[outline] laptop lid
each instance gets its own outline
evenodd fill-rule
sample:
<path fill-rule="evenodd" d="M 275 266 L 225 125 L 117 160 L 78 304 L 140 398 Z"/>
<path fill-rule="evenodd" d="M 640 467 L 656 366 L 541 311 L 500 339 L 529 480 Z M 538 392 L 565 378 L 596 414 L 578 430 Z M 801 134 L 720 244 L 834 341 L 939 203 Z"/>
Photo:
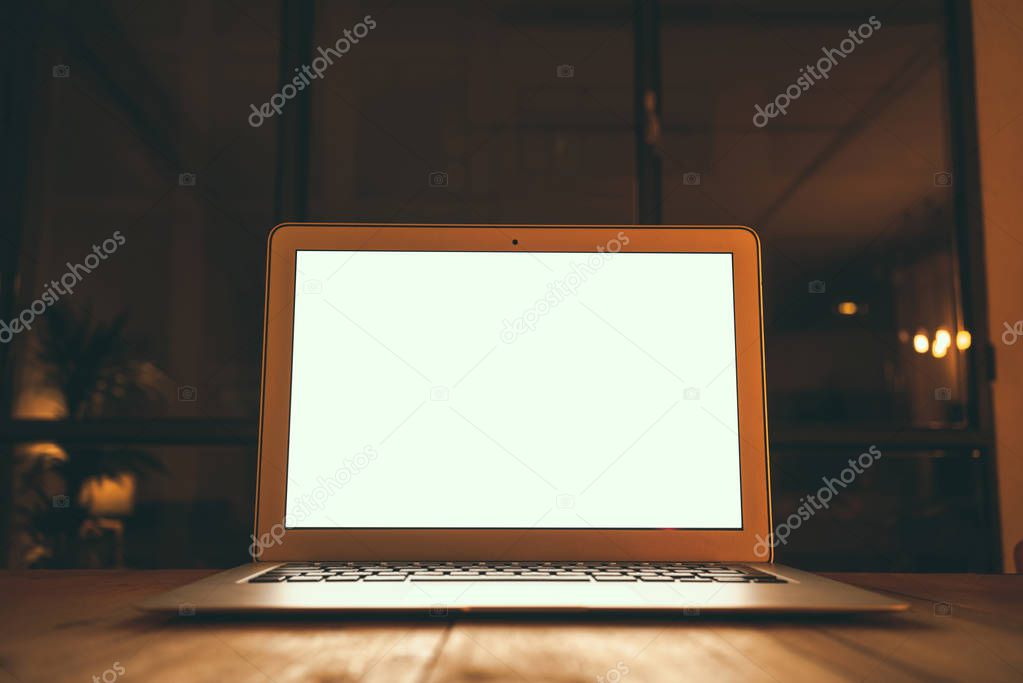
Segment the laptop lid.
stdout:
<path fill-rule="evenodd" d="M 269 241 L 255 553 L 262 560 L 360 559 L 449 560 L 467 559 L 769 560 L 763 553 L 770 525 L 758 238 L 744 227 L 322 224 L 284 224 L 272 230 Z"/>

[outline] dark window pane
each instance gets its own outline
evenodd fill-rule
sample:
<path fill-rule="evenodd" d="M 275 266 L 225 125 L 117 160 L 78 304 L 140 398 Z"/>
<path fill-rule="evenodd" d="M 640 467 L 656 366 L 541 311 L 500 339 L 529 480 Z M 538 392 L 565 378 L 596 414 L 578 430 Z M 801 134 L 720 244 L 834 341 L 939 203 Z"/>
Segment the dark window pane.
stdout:
<path fill-rule="evenodd" d="M 431 6 L 407 0 L 388 4 L 372 15 L 378 25 L 313 85 L 310 216 L 333 220 L 357 219 L 472 222 L 602 223 L 631 221 L 633 168 L 631 3 L 622 1 L 581 2 L 465 2 Z M 327 48 L 366 14 L 339 3 L 321 3 L 314 44 Z"/>
<path fill-rule="evenodd" d="M 120 311 L 129 314 L 121 339 L 132 348 L 130 359 L 145 364 L 146 399 L 109 401 L 92 415 L 257 416 L 265 234 L 273 223 L 276 121 L 254 128 L 247 122 L 251 103 L 263 103 L 278 89 L 278 3 L 246 4 L 243 10 L 198 2 L 144 6 L 133 3 L 96 6 L 72 3 L 63 15 L 45 20 L 46 45 L 40 51 L 38 116 L 31 134 L 36 141 L 22 244 L 19 310 L 41 295 L 73 265 L 84 264 L 95 246 L 120 231 L 125 243 L 80 280 L 62 300 L 79 312 L 91 309 L 93 324 L 111 322 Z M 39 381 L 48 368 L 38 361 L 38 340 L 23 334 L 14 342 L 20 369 L 15 394 L 16 417 L 60 416 L 64 399 Z M 68 78 L 51 78 L 51 64 L 66 64 Z M 50 314 L 45 313 L 34 327 L 37 332 Z"/>
<path fill-rule="evenodd" d="M 950 144 L 943 4 L 936 1 L 901 3 L 887 11 L 862 2 L 822 3 L 791 2 L 715 3 L 668 1 L 664 10 L 664 220 L 673 223 L 736 223 L 754 226 L 763 238 L 769 405 L 775 424 L 842 424 L 954 427 L 963 425 L 967 392 L 966 355 L 972 340 L 962 333 L 952 191 L 949 185 Z M 805 75 L 820 60 L 831 72 L 823 79 Z M 774 117 L 753 117 L 781 94 Z M 795 83 L 790 103 L 782 93 Z"/>
<path fill-rule="evenodd" d="M 858 448 L 772 448 L 773 515 L 778 543 L 775 550 L 776 561 L 814 570 L 873 571 L 987 571 L 986 549 L 989 535 L 984 498 L 984 454 L 976 450 L 900 451 L 878 444 L 875 450 L 881 457 L 858 457 L 872 447 L 868 444 Z"/>

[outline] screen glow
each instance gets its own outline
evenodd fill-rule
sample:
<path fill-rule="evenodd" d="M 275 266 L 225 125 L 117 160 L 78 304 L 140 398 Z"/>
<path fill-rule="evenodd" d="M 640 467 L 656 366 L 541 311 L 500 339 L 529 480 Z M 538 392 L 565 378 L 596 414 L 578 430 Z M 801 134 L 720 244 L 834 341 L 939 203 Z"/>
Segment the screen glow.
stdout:
<path fill-rule="evenodd" d="M 732 266 L 731 254 L 299 251 L 297 261 L 286 518 L 287 527 L 701 528 L 738 529 L 741 519 Z"/>

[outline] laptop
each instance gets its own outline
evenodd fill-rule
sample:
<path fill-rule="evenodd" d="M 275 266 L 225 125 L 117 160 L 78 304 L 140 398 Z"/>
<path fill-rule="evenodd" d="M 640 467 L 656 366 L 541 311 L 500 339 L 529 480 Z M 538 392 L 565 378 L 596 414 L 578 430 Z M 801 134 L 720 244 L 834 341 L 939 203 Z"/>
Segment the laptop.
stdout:
<path fill-rule="evenodd" d="M 230 612 L 401 612 L 440 614 L 466 611 L 791 612 L 903 611 L 904 602 L 774 563 L 766 418 L 759 239 L 746 227 L 684 226 L 427 225 L 423 224 L 280 224 L 269 234 L 256 515 L 247 564 L 149 599 L 142 609 L 183 614 Z"/>

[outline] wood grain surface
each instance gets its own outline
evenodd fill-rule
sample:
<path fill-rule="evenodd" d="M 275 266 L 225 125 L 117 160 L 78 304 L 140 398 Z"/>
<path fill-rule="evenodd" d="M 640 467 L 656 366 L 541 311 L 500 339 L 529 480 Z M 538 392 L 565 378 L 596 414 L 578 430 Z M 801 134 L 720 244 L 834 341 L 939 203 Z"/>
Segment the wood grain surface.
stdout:
<path fill-rule="evenodd" d="M 140 681 L 200 683 L 206 681 L 316 682 L 523 681 L 634 683 L 652 681 L 1023 681 L 1023 576 L 847 574 L 831 576 L 852 584 L 896 594 L 913 604 L 907 613 L 880 617 L 834 618 L 766 617 L 750 618 L 505 617 L 429 616 L 373 618 L 167 618 L 140 614 L 131 606 L 144 597 L 203 577 L 207 571 L 172 570 L 164 571 L 91 571 L 0 573 L 0 682 Z"/>

